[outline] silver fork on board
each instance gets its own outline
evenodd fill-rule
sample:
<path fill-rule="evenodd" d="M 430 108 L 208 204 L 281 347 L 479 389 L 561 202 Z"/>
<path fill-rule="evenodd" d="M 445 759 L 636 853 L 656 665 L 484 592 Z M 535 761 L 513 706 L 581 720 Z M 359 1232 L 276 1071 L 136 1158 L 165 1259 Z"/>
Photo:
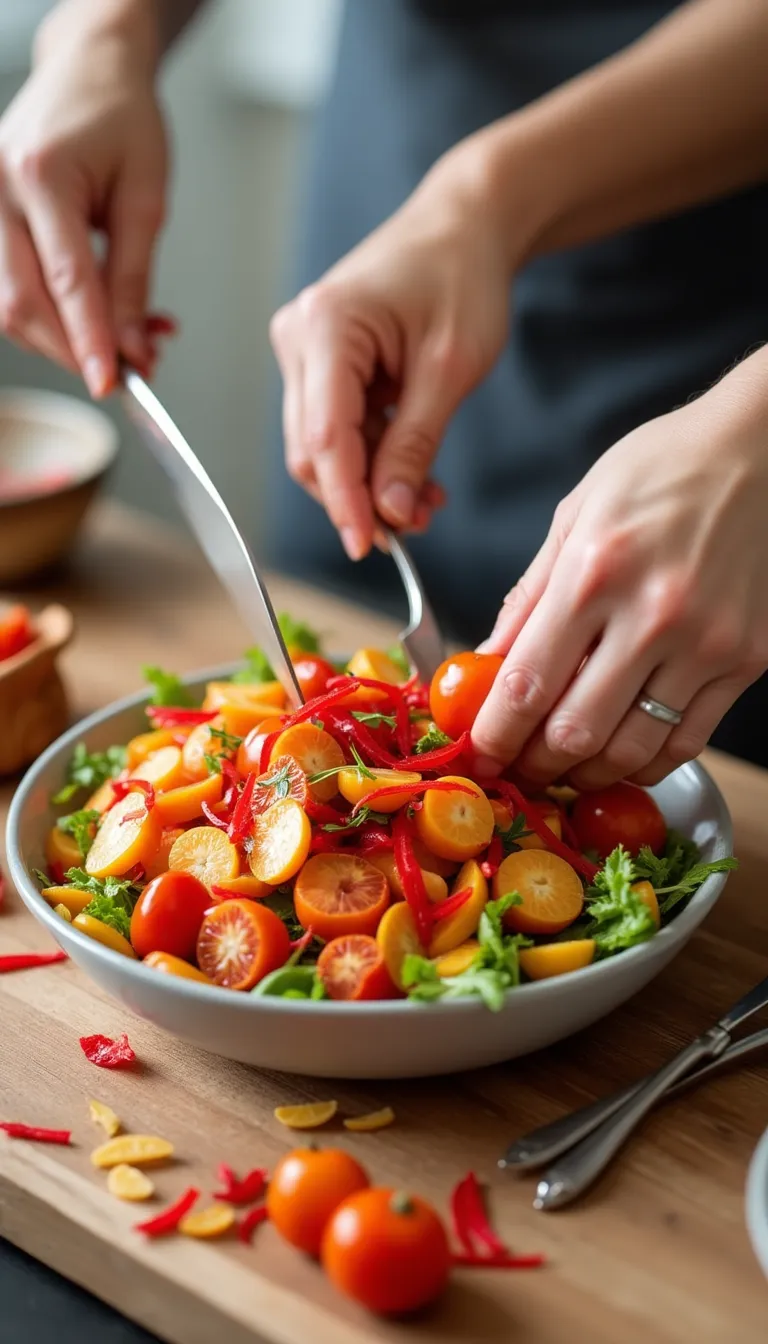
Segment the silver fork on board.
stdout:
<path fill-rule="evenodd" d="M 429 683 L 433 675 L 446 656 L 445 644 L 433 611 L 430 605 L 421 579 L 410 555 L 399 536 L 392 529 L 381 527 L 389 552 L 397 567 L 404 585 L 409 605 L 409 623 L 400 635 L 400 639 L 408 654 L 412 665 L 422 681 Z"/>

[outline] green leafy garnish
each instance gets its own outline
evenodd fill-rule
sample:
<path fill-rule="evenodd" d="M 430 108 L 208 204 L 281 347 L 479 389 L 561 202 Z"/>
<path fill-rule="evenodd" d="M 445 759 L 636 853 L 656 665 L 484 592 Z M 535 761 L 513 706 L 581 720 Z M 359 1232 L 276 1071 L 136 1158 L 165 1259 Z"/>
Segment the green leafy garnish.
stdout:
<path fill-rule="evenodd" d="M 57 822 L 57 828 L 63 832 L 72 835 L 83 859 L 87 856 L 95 836 L 95 825 L 100 817 L 100 813 L 94 809 L 82 809 L 65 816 L 60 817 Z"/>
<path fill-rule="evenodd" d="M 103 752 L 89 753 L 83 742 L 76 744 L 67 772 L 67 783 L 50 799 L 54 805 L 66 804 L 81 789 L 95 790 L 108 779 L 117 777 L 126 764 L 126 748 L 121 745 L 110 746 Z"/>
<path fill-rule="evenodd" d="M 352 716 L 360 722 L 374 729 L 382 726 L 386 726 L 392 730 L 396 729 L 396 719 L 394 715 L 390 715 L 369 711 L 357 711 L 351 710 Z"/>
<path fill-rule="evenodd" d="M 504 857 L 521 849 L 519 841 L 533 833 L 526 828 L 526 819 L 524 813 L 519 813 L 513 819 L 506 831 L 497 826 L 494 829 L 501 839 Z"/>
<path fill-rule="evenodd" d="M 400 671 L 405 682 L 411 677 L 411 665 L 404 647 L 400 644 L 396 644 L 387 651 L 387 655 Z"/>
<path fill-rule="evenodd" d="M 241 745 L 243 738 L 237 735 L 226 732 L 224 729 L 215 727 L 208 725 L 209 736 L 219 741 L 223 748 L 227 750 L 234 751 Z"/>
<path fill-rule="evenodd" d="M 295 620 L 287 613 L 281 613 L 278 617 L 278 624 L 286 646 L 290 649 L 297 649 L 309 654 L 318 654 L 320 650 L 320 640 L 316 633 L 304 622 Z"/>
<path fill-rule="evenodd" d="M 91 899 L 83 912 L 108 925 L 128 939 L 130 938 L 130 918 L 140 893 L 129 880 L 112 877 L 101 879 L 95 878 L 80 868 L 70 868 L 66 874 L 67 882 L 78 889 L 92 894 Z"/>
<path fill-rule="evenodd" d="M 440 730 L 434 722 L 431 722 L 427 732 L 419 739 L 415 745 L 414 750 L 415 754 L 421 754 L 449 744 L 453 741 L 449 736 Z"/>
<path fill-rule="evenodd" d="M 364 805 L 349 821 L 342 823 L 326 823 L 321 826 L 322 830 L 328 832 L 345 831 L 349 829 L 363 826 L 367 821 L 380 825 L 387 825 L 391 820 L 391 815 L 377 811 Z"/>
<path fill-rule="evenodd" d="M 376 782 L 376 776 L 364 763 L 355 746 L 351 744 L 350 748 L 359 778 Z M 307 777 L 307 782 L 311 785 L 335 776 L 345 769 L 349 768 L 348 764 L 330 768 Z"/>
<path fill-rule="evenodd" d="M 275 800 L 279 801 L 289 797 L 291 788 L 291 764 L 286 764 L 269 776 L 259 779 L 259 788 L 274 788 Z"/>
<path fill-rule="evenodd" d="M 274 672 L 266 656 L 260 648 L 253 647 L 246 650 L 244 656 L 247 665 L 235 673 L 231 679 L 233 683 L 260 684 L 274 680 Z"/>
<path fill-rule="evenodd" d="M 698 888 L 711 874 L 735 870 L 738 866 L 738 861 L 733 857 L 726 857 L 710 862 L 700 862 L 692 866 L 682 877 L 679 882 L 669 886 L 657 888 L 657 896 L 665 896 L 664 900 L 660 902 L 660 914 L 666 916 L 682 900 Z"/>
<path fill-rule="evenodd" d="M 637 879 L 632 857 L 620 844 L 608 857 L 586 894 L 591 922 L 584 936 L 594 938 L 597 956 L 608 956 L 635 946 L 653 937 L 656 931 L 656 924 L 652 912 L 632 885 Z"/>
<path fill-rule="evenodd" d="M 708 862 L 701 861 L 699 850 L 695 842 L 676 831 L 670 830 L 668 834 L 663 856 L 656 856 L 647 846 L 643 846 L 634 862 L 636 880 L 648 880 L 654 888 L 658 897 L 666 897 L 659 902 L 661 917 L 666 917 L 674 907 L 697 889 L 711 874 L 735 870 L 739 862 L 731 856 Z"/>
<path fill-rule="evenodd" d="M 43 889 L 47 889 L 56 885 L 51 877 L 40 869 L 34 868 L 31 870 L 36 879 Z"/>
<path fill-rule="evenodd" d="M 153 692 L 149 699 L 149 703 L 160 706 L 172 706 L 187 707 L 193 704 L 191 695 L 178 676 L 174 673 L 168 672 L 157 666 L 145 665 L 142 669 L 142 674 L 146 682 L 153 688 Z"/>
<path fill-rule="evenodd" d="M 503 915 L 513 906 L 521 903 L 519 895 L 514 891 L 486 904 L 478 928 L 479 949 L 470 967 L 458 976 L 441 978 L 433 962 L 423 957 L 410 955 L 405 958 L 402 971 L 403 981 L 409 992 L 409 997 L 422 1001 L 433 1001 L 440 998 L 479 997 L 493 1011 L 498 1011 L 503 1005 L 506 991 L 520 984 L 519 949 L 531 945 L 531 940 L 520 934 L 508 935 L 503 930 Z"/>

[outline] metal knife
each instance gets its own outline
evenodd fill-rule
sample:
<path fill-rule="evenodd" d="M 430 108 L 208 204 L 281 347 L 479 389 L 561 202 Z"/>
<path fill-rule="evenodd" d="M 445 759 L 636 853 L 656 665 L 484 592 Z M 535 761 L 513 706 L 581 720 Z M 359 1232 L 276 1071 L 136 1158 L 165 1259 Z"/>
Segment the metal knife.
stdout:
<path fill-rule="evenodd" d="M 190 446 L 143 377 L 134 369 L 121 366 L 122 400 L 129 415 L 155 458 L 173 483 L 180 507 L 192 531 L 215 572 L 237 607 L 250 635 L 267 656 L 293 707 L 300 707 L 304 698 L 284 642 L 267 589 L 248 546 L 238 529 L 226 505 Z"/>

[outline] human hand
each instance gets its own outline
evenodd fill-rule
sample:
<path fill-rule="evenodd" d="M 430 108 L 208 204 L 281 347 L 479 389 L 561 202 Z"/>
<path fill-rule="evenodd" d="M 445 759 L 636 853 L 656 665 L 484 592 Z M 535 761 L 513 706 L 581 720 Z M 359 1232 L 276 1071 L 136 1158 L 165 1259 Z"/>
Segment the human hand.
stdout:
<path fill-rule="evenodd" d="M 506 599 L 492 634 L 480 648 L 505 656 L 505 662 L 475 723 L 472 744 L 491 772 L 512 761 L 523 778 L 544 785 L 564 776 L 580 789 L 601 788 L 625 776 L 646 786 L 657 782 L 683 762 L 697 756 L 734 700 L 768 668 L 768 530 L 765 525 L 768 471 L 768 359 L 762 350 L 698 401 L 640 427 L 607 452 L 557 510 L 548 539 L 527 572 Z M 684 714 L 680 726 L 669 727 L 635 706 L 641 692 Z"/>
<path fill-rule="evenodd" d="M 92 31 L 78 39 L 42 42 L 33 72 L 0 121 L 0 326 L 16 342 L 81 372 L 92 395 L 103 396 L 115 383 L 118 353 L 148 372 L 153 361 L 152 331 L 147 329 L 147 304 L 153 248 L 163 219 L 166 172 L 166 146 L 163 122 L 153 87 L 154 64 L 142 43 L 129 41 L 111 31 Z M 107 250 L 102 264 L 91 247 L 91 228 L 106 234 Z"/>
<path fill-rule="evenodd" d="M 483 188 L 461 154 L 437 165 L 402 209 L 322 278 L 276 314 L 270 333 L 284 379 L 283 422 L 288 472 L 325 506 L 351 558 L 358 559 L 371 547 L 377 514 L 398 529 L 423 528 L 443 494 L 428 476 L 447 424 L 459 402 L 489 370 L 501 351 L 508 325 L 510 271 L 507 239 L 502 238 L 492 210 L 482 208 Z"/>

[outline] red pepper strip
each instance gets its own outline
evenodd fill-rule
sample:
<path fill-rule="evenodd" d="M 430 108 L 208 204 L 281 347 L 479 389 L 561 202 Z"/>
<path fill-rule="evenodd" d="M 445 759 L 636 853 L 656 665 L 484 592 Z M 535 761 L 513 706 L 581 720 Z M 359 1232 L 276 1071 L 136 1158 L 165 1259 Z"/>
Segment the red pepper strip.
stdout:
<path fill-rule="evenodd" d="M 509 1251 L 490 1225 L 484 1207 L 481 1189 L 474 1172 L 469 1172 L 465 1178 L 456 1186 L 451 1196 L 451 1209 L 454 1226 L 457 1236 L 468 1255 L 480 1257 L 475 1242 L 480 1242 L 491 1256 L 507 1256 Z"/>
<path fill-rule="evenodd" d="M 55 952 L 45 953 L 29 953 L 5 955 L 0 956 L 0 973 L 9 972 L 54 964 L 67 959 L 67 954 L 60 950 Z"/>
<path fill-rule="evenodd" d="M 49 866 L 50 875 L 55 885 L 65 885 L 65 871 L 63 865 L 60 861 L 53 861 Z"/>
<path fill-rule="evenodd" d="M 310 925 L 300 937 L 290 942 L 290 948 L 292 953 L 303 952 L 314 936 L 312 927 Z"/>
<path fill-rule="evenodd" d="M 356 804 L 352 810 L 351 816 L 355 815 L 364 807 L 371 807 L 375 810 L 375 802 L 384 797 L 390 797 L 407 792 L 412 797 L 430 791 L 453 791 L 476 796 L 474 789 L 466 785 L 444 780 L 428 781 L 422 781 L 413 784 L 395 785 L 387 785 L 368 794 Z"/>
<path fill-rule="evenodd" d="M 242 1180 L 237 1177 L 232 1168 L 223 1163 L 218 1166 L 217 1177 L 224 1188 L 213 1193 L 213 1199 L 236 1204 L 244 1204 L 253 1203 L 263 1195 L 266 1184 L 267 1174 L 266 1169 L 254 1169 L 248 1172 Z"/>
<path fill-rule="evenodd" d="M 227 819 L 219 816 L 214 812 L 209 804 L 203 800 L 200 805 L 203 813 L 211 825 L 227 832 L 231 823 Z"/>
<path fill-rule="evenodd" d="M 257 779 L 256 773 L 251 770 L 246 779 L 229 823 L 228 834 L 230 841 L 234 844 L 242 843 L 253 823 L 253 818 L 251 810 L 251 803 Z"/>
<path fill-rule="evenodd" d="M 492 878 L 498 870 L 504 857 L 503 844 L 500 835 L 495 832 L 487 849 L 485 859 L 480 863 L 481 872 L 486 879 Z"/>
<path fill-rule="evenodd" d="M 432 919 L 436 923 L 448 918 L 463 906 L 471 897 L 473 893 L 472 888 L 468 887 L 439 902 L 432 907 Z"/>
<path fill-rule="evenodd" d="M 88 1060 L 99 1067 L 106 1068 L 118 1068 L 132 1064 L 136 1057 L 125 1032 L 114 1040 L 106 1036 L 98 1034 L 80 1038 L 80 1045 Z"/>
<path fill-rule="evenodd" d="M 349 852 L 339 844 L 339 836 L 337 832 L 333 834 L 320 831 L 315 831 L 312 836 L 311 840 L 310 847 L 312 853 L 326 853 Z"/>
<path fill-rule="evenodd" d="M 219 710 L 197 710 L 178 707 L 150 705 L 146 707 L 147 716 L 151 718 L 157 727 L 168 728 L 185 725 L 197 725 L 211 722 L 218 714 Z"/>
<path fill-rule="evenodd" d="M 262 745 L 259 764 L 260 774 L 266 773 L 269 768 L 271 755 L 276 742 L 283 732 L 282 728 L 271 733 L 266 736 Z"/>
<path fill-rule="evenodd" d="M 220 771 L 224 779 L 228 780 L 230 787 L 238 787 L 240 782 L 240 778 L 233 761 L 225 757 L 219 757 L 219 763 Z"/>
<path fill-rule="evenodd" d="M 468 750 L 470 743 L 470 735 L 468 731 L 461 734 L 459 738 L 455 741 L 431 751 L 404 757 L 399 763 L 399 768 L 422 771 L 433 771 L 449 764 Z"/>
<path fill-rule="evenodd" d="M 360 828 L 360 836 L 357 848 L 358 852 L 362 855 L 390 850 L 393 848 L 393 839 L 391 834 L 382 826 L 374 824 L 368 824 Z"/>
<path fill-rule="evenodd" d="M 315 801 L 310 794 L 304 805 L 304 810 L 313 822 L 320 824 L 329 824 L 344 825 L 348 820 L 348 816 L 342 813 L 332 806 Z"/>
<path fill-rule="evenodd" d="M 529 802 L 511 781 L 493 780 L 493 787 L 507 802 L 511 801 L 517 810 L 523 813 L 527 826 L 541 838 L 549 849 L 563 859 L 591 883 L 599 868 L 592 863 L 576 850 L 572 849 L 557 837 L 543 820 L 535 805 Z"/>
<path fill-rule="evenodd" d="M 358 688 L 362 684 L 358 678 L 345 678 L 344 683 L 327 692 L 308 701 L 285 720 L 284 729 L 310 719 L 321 717 L 325 711 L 333 706 L 341 699 Z"/>
<path fill-rule="evenodd" d="M 111 780 L 115 802 L 127 796 L 130 792 L 138 791 L 144 794 L 144 806 L 124 815 L 120 822 L 121 826 L 129 821 L 142 820 L 145 816 L 155 805 L 155 791 L 153 785 L 147 781 L 136 778 L 131 778 L 124 780 Z"/>
<path fill-rule="evenodd" d="M 541 1254 L 534 1254 L 522 1256 L 517 1256 L 509 1254 L 488 1256 L 471 1253 L 453 1253 L 451 1257 L 452 1264 L 456 1267 L 465 1267 L 515 1269 L 523 1269 L 536 1268 L 546 1263 L 546 1257 Z"/>
<path fill-rule="evenodd" d="M 428 897 L 422 872 L 415 855 L 412 837 L 412 823 L 404 809 L 395 814 L 392 827 L 395 864 L 405 897 L 413 915 L 421 943 L 426 949 L 431 939 L 433 920 L 433 909 Z"/>
<path fill-rule="evenodd" d="M 561 804 L 557 804 L 557 809 L 560 817 L 563 837 L 567 844 L 578 851 L 579 843 L 565 807 Z"/>
<path fill-rule="evenodd" d="M 1 1122 L 0 1130 L 4 1131 L 10 1138 L 22 1139 L 62 1145 L 68 1145 L 71 1141 L 71 1131 L 51 1129 L 19 1123 L 9 1122 Z"/>
<path fill-rule="evenodd" d="M 263 1222 L 268 1220 L 268 1212 L 266 1206 L 262 1206 L 250 1210 L 239 1222 L 237 1230 L 239 1239 L 246 1244 L 250 1244 L 253 1232 L 257 1226 Z"/>
<path fill-rule="evenodd" d="M 149 1219 L 134 1225 L 134 1230 L 144 1233 L 147 1237 L 156 1237 L 166 1234 L 175 1230 L 181 1221 L 192 1208 L 199 1196 L 199 1190 L 190 1186 L 177 1201 Z"/>
<path fill-rule="evenodd" d="M 327 684 L 329 690 L 341 687 L 348 692 L 353 681 L 360 687 L 379 691 L 386 695 L 390 702 L 394 703 L 403 699 L 404 687 L 376 679 L 357 676 L 353 678 L 346 675 L 340 675 L 330 679 Z"/>
<path fill-rule="evenodd" d="M 333 710 L 326 717 L 326 723 L 329 731 L 333 734 L 341 734 L 349 738 L 357 748 L 365 761 L 381 768 L 396 769 L 403 769 L 403 761 L 382 748 L 366 727 L 346 711 Z"/>
<path fill-rule="evenodd" d="M 395 735 L 397 746 L 403 756 L 410 755 L 412 744 L 412 737 L 409 707 L 402 695 L 397 701 L 395 707 L 396 722 Z"/>

